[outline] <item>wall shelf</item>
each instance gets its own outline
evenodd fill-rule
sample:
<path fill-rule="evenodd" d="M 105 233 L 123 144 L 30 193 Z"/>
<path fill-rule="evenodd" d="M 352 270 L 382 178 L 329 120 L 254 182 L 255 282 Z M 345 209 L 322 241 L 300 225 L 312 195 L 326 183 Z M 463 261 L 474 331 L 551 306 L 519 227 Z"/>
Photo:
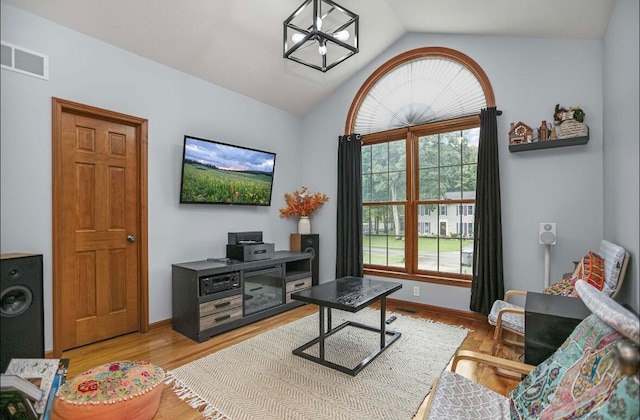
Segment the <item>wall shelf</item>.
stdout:
<path fill-rule="evenodd" d="M 581 145 L 587 144 L 589 140 L 589 135 L 585 136 L 551 140 L 540 142 L 517 144 L 509 145 L 509 151 L 513 153 L 516 152 L 544 149 L 562 147 Z"/>

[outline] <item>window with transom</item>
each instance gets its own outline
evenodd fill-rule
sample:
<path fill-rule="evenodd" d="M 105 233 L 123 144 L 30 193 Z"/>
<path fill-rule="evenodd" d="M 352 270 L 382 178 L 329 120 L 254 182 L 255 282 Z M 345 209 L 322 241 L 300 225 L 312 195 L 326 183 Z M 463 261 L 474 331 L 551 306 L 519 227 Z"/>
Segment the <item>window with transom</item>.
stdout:
<path fill-rule="evenodd" d="M 470 58 L 456 51 L 442 48 L 423 48 L 402 54 L 386 63 L 371 76 L 354 100 L 347 122 L 347 131 L 363 134 L 362 159 L 362 183 L 363 251 L 365 274 L 371 274 L 468 286 L 471 279 L 474 236 L 474 217 L 477 159 L 480 134 L 479 111 L 494 104 L 490 83 L 481 68 Z"/>

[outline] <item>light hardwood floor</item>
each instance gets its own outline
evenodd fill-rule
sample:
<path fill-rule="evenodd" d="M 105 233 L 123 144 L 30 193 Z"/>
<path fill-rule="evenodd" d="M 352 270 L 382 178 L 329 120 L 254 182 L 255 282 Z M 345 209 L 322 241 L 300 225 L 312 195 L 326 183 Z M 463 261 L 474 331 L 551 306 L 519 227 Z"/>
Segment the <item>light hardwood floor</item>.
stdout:
<path fill-rule="evenodd" d="M 170 370 L 279 326 L 317 312 L 317 306 L 307 305 L 214 337 L 203 343 L 197 343 L 172 330 L 170 323 L 145 334 L 133 333 L 97 343 L 70 350 L 64 352 L 62 357 L 70 359 L 69 378 L 93 367 L 117 360 L 147 360 L 162 367 L 165 371 Z M 455 318 L 418 309 L 415 314 L 399 312 L 404 315 L 416 317 L 468 328 L 470 332 L 463 343 L 461 349 L 490 353 L 492 347 L 493 327 L 484 322 Z M 489 367 L 476 365 L 469 362 L 461 362 L 456 371 L 505 396 L 519 381 L 498 375 Z M 162 394 L 160 407 L 154 419 L 198 419 L 202 416 L 173 393 L 171 385 L 165 385 Z M 506 350 L 503 355 L 514 360 L 517 356 Z M 420 409 L 416 418 L 421 414 Z"/>

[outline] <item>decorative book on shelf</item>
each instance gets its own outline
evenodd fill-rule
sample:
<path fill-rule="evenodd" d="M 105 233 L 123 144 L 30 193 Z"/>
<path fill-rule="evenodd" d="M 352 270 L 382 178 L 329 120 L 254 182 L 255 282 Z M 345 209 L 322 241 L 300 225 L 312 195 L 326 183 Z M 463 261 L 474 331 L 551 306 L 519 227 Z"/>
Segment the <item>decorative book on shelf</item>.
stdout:
<path fill-rule="evenodd" d="M 59 368 L 60 359 L 19 359 L 13 358 L 10 362 L 5 372 L 8 375 L 16 375 L 33 383 L 38 386 L 42 393 L 41 398 L 33 404 L 36 413 L 40 416 L 44 414 L 54 381 Z"/>

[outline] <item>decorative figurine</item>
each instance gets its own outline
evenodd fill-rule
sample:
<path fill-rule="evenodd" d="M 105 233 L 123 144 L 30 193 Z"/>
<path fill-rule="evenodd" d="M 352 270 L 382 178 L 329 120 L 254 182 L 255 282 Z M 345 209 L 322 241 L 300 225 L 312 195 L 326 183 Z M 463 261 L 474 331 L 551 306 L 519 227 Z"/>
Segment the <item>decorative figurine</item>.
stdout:
<path fill-rule="evenodd" d="M 556 104 L 554 112 L 554 125 L 558 125 L 562 123 L 565 119 L 565 115 L 567 111 L 564 107 L 560 107 L 560 105 Z"/>
<path fill-rule="evenodd" d="M 538 130 L 538 141 L 545 141 L 549 140 L 550 133 L 551 127 L 550 129 L 550 124 L 548 125 L 546 121 L 547 120 L 543 120 Z"/>
<path fill-rule="evenodd" d="M 578 106 L 574 106 L 569 108 L 568 110 L 558 104 L 556 104 L 554 112 L 554 124 L 558 125 L 565 121 L 570 120 L 574 120 L 581 123 L 584 122 L 585 112 Z"/>
<path fill-rule="evenodd" d="M 578 106 L 570 107 L 568 110 L 556 104 L 554 112 L 554 126 L 555 135 L 552 131 L 552 140 L 555 136 L 559 139 L 588 136 L 588 126 L 584 124 L 585 112 Z"/>

